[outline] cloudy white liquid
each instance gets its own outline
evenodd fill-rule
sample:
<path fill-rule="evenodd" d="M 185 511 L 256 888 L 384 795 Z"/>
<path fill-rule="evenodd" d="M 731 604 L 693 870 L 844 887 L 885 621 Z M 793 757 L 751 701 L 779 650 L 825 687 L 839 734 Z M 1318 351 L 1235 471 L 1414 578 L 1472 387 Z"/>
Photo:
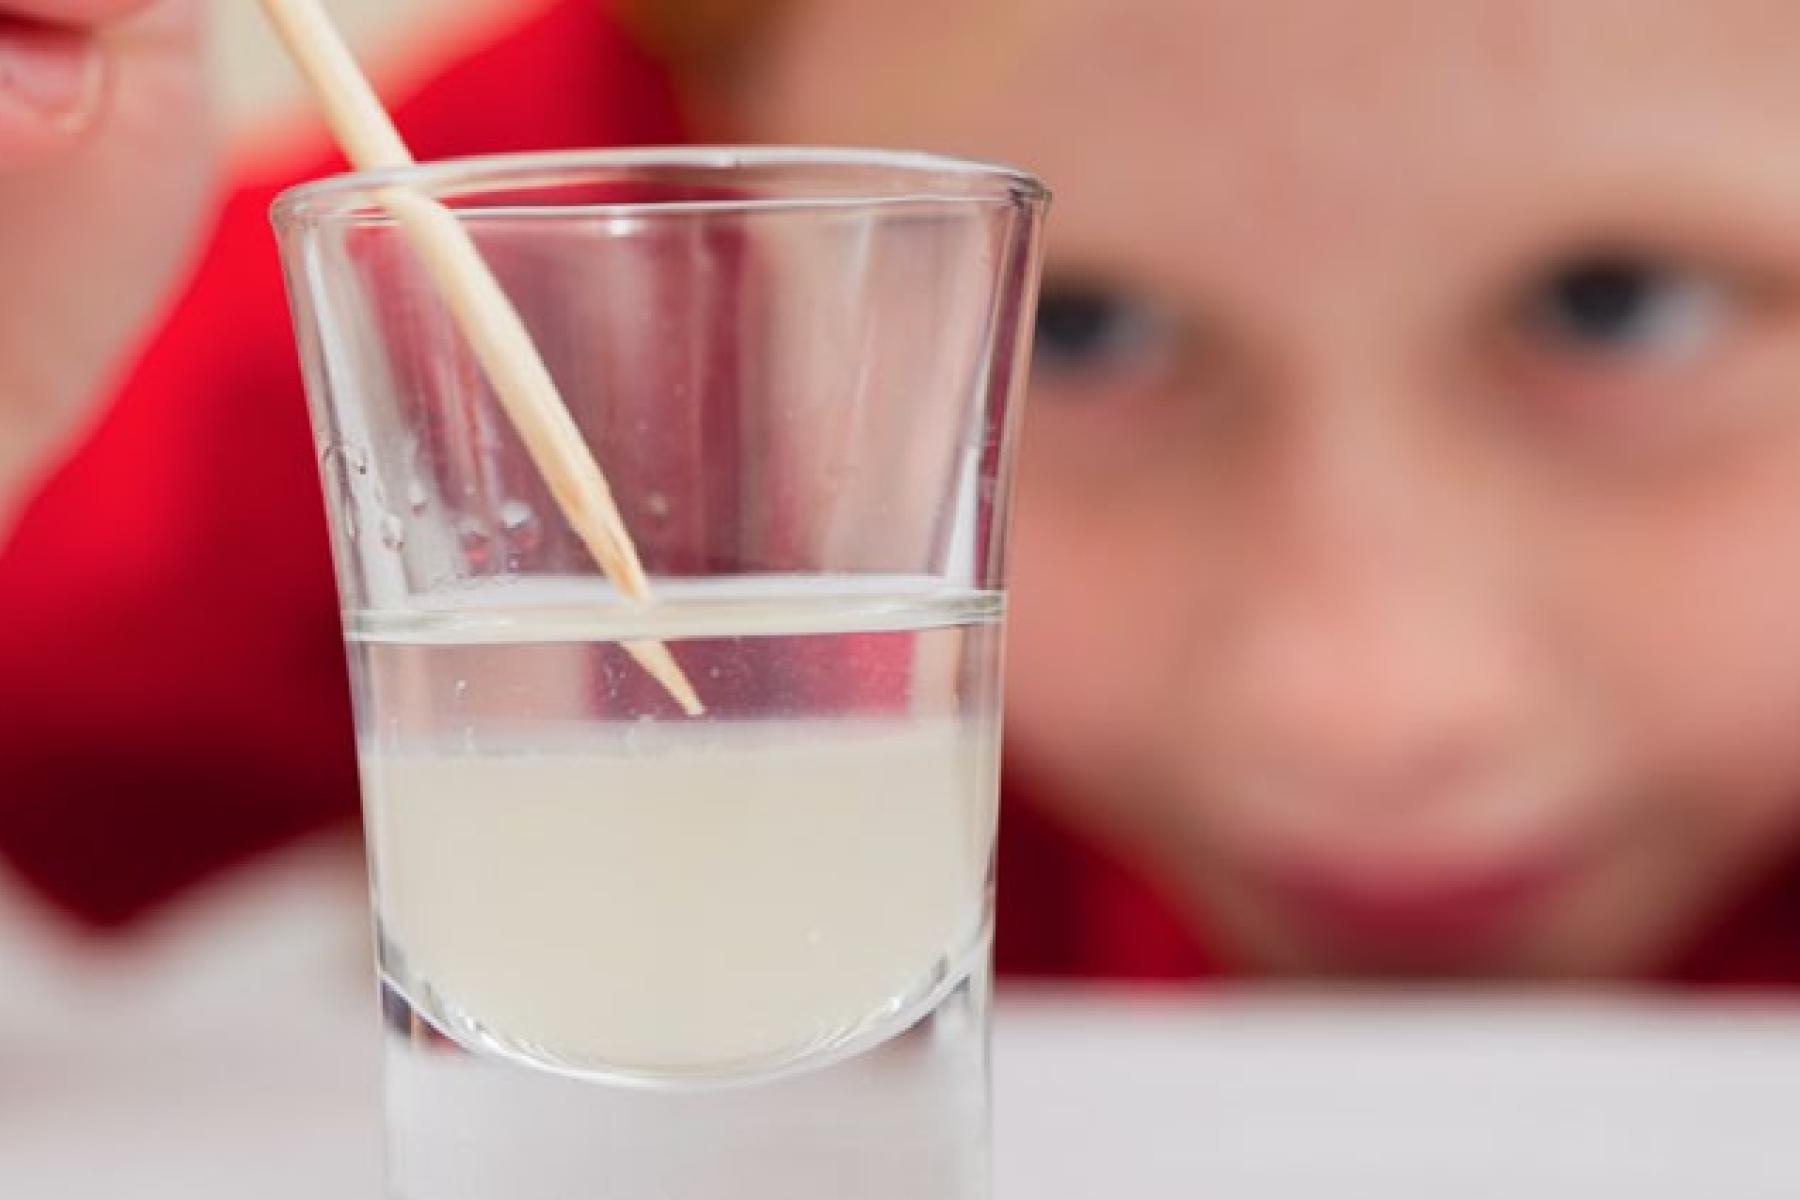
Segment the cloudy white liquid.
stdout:
<path fill-rule="evenodd" d="M 812 711 L 756 716 L 721 711 L 702 721 L 624 719 L 593 711 L 600 676 L 630 679 L 615 641 L 581 634 L 645 635 L 646 630 L 584 630 L 527 613 L 468 642 L 446 629 L 360 638 L 364 779 L 386 974 L 418 1008 L 451 1033 L 561 1070 L 652 1078 L 701 1076 L 790 1065 L 878 1033 L 949 983 L 985 937 L 996 784 L 996 728 L 985 698 L 960 695 L 945 664 L 987 648 L 978 622 L 933 602 L 921 609 L 865 598 L 832 604 L 826 632 L 793 631 L 778 621 L 747 638 L 733 634 L 729 611 L 710 621 L 685 605 L 672 646 L 703 688 L 739 655 L 741 679 L 801 680 L 816 690 L 805 703 L 763 705 Z M 839 670 L 902 680 L 871 705 L 869 687 L 817 688 L 820 674 Z M 771 663 L 805 663 L 784 674 Z"/>

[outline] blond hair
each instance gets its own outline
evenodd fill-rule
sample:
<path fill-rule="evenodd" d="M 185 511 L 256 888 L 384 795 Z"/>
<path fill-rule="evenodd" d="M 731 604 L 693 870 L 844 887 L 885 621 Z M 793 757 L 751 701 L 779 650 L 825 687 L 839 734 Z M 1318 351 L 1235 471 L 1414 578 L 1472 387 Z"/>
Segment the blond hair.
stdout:
<path fill-rule="evenodd" d="M 711 89 L 736 78 L 779 13 L 790 7 L 790 0 L 618 0 L 616 9 L 621 20 L 650 49 L 664 59 L 683 80 Z"/>

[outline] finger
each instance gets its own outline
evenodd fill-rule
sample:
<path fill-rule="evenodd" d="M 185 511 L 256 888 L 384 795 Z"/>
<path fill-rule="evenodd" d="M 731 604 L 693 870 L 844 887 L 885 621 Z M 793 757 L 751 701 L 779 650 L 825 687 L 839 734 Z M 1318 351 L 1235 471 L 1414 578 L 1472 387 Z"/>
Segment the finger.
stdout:
<path fill-rule="evenodd" d="M 0 0 L 0 19 L 8 16 L 71 26 L 89 26 L 131 16 L 150 7 L 155 0 Z"/>
<path fill-rule="evenodd" d="M 26 22 L 0 16 L 0 169 L 31 162 L 67 143 L 87 126 L 97 109 L 103 83 L 104 58 L 94 37 L 67 28 Z"/>

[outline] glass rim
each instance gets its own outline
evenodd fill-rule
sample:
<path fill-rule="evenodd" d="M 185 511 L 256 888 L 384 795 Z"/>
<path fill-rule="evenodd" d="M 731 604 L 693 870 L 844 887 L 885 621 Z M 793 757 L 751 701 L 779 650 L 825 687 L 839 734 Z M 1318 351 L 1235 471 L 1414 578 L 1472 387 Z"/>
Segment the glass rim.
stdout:
<path fill-rule="evenodd" d="M 278 195 L 270 212 L 278 231 L 319 219 L 367 217 L 384 188 L 404 187 L 439 198 L 463 198 L 535 184 L 577 183 L 636 170 L 673 169 L 720 175 L 747 168 L 793 172 L 797 179 L 844 183 L 842 194 L 669 201 L 610 201 L 569 206 L 585 214 L 609 212 L 638 215 L 748 212 L 779 208 L 868 208 L 910 203 L 988 202 L 1043 206 L 1051 193 L 1040 179 L 1028 171 L 996 163 L 916 151 L 825 147 L 753 146 L 672 146 L 592 149 L 497 154 L 449 158 L 394 169 L 334 174 L 289 188 Z M 861 171 L 891 175 L 892 184 L 856 186 Z M 558 210 L 555 205 L 531 205 L 548 213 Z"/>

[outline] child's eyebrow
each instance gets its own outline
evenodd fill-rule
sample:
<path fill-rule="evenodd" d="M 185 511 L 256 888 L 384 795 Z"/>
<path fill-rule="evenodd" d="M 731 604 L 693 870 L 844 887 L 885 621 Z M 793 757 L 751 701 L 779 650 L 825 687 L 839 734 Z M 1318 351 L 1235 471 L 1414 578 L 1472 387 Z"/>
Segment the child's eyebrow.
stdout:
<path fill-rule="evenodd" d="M 1746 153 L 1742 145 L 1704 145 L 1669 139 L 1647 139 L 1636 144 L 1623 140 L 1589 155 L 1578 142 L 1548 147 L 1538 160 L 1515 167 L 1497 162 L 1447 182 L 1438 198 L 1422 195 L 1421 213 L 1438 206 L 1437 218 L 1464 235 L 1446 247 L 1452 254 L 1496 270 L 1528 260 L 1599 246 L 1731 260 L 1741 264 L 1800 270 L 1800 154 Z"/>

